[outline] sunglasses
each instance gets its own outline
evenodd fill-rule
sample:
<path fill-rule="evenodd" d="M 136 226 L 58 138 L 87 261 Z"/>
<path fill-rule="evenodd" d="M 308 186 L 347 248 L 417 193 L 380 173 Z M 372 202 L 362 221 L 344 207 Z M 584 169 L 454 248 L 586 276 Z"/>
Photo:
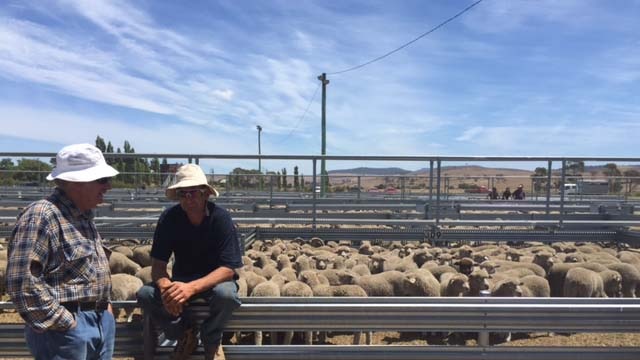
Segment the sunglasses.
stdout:
<path fill-rule="evenodd" d="M 103 185 L 110 183 L 111 183 L 112 177 L 103 177 L 105 178 L 100 178 L 96 180 L 93 180 L 97 183 Z"/>
<path fill-rule="evenodd" d="M 189 190 L 177 190 L 176 193 L 177 197 L 189 199 L 199 194 L 203 195 L 207 192 L 203 189 L 191 189 Z"/>

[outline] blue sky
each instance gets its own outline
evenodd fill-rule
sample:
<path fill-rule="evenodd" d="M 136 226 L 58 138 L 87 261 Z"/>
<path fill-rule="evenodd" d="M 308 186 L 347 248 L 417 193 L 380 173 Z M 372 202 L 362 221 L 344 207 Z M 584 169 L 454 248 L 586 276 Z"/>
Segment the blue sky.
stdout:
<path fill-rule="evenodd" d="M 333 74 L 374 59 L 417 37 L 475 2 L 466 0 L 364 1 L 106 1 L 95 0 L 23 1 L 2 0 L 0 18 L 0 151 L 56 151 L 66 143 L 93 142 L 98 134 L 120 148 L 126 139 L 141 153 L 257 154 L 257 124 L 262 126 L 262 154 L 320 154 L 320 97 L 318 75 L 327 72 L 327 154 L 337 155 L 636 156 L 640 114 L 640 0 L 486 0 L 442 28 L 382 60 L 350 72 Z"/>

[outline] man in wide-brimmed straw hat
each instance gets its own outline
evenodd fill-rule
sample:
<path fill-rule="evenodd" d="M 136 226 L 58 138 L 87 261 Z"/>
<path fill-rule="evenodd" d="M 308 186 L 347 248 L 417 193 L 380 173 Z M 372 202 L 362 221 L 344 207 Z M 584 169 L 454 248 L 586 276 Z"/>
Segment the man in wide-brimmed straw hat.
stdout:
<path fill-rule="evenodd" d="M 151 251 L 153 282 L 142 287 L 137 295 L 142 307 L 151 312 L 154 322 L 164 329 L 166 337 L 179 340 L 172 359 L 187 359 L 197 346 L 197 329 L 193 327 L 187 309 L 188 302 L 200 297 L 209 303 L 210 315 L 200 326 L 200 335 L 205 351 L 205 359 L 224 359 L 221 344 L 223 330 L 233 311 L 240 306 L 235 280 L 236 276 L 234 269 L 242 267 L 241 252 L 234 224 L 229 213 L 208 198 L 219 194 L 207 181 L 205 174 L 198 165 L 188 164 L 178 168 L 175 183 L 166 189 L 167 199 L 178 200 L 178 204 L 164 211 L 158 222 Z M 174 260 L 171 276 L 168 269 L 168 261 L 173 254 Z"/>
<path fill-rule="evenodd" d="M 92 209 L 103 202 L 104 195 L 111 187 L 111 178 L 119 173 L 107 164 L 100 150 L 91 144 L 75 144 L 64 147 L 57 153 L 55 169 L 46 178 L 55 182 L 56 188 L 52 194 L 45 199 L 30 204 L 19 216 L 12 236 L 9 241 L 8 262 L 6 275 L 8 292 L 19 313 L 25 321 L 25 336 L 27 344 L 35 359 L 94 359 L 107 360 L 112 358 L 115 338 L 115 323 L 110 304 L 111 285 L 109 263 L 101 238 L 93 221 Z"/>

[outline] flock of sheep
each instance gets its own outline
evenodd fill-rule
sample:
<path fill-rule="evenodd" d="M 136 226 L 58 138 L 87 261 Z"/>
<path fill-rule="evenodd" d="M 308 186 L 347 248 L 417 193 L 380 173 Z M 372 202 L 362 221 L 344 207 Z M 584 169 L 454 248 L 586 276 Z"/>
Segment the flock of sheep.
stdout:
<path fill-rule="evenodd" d="M 640 292 L 640 249 L 592 243 L 527 243 L 512 245 L 490 243 L 441 247 L 434 247 L 426 243 L 393 241 L 383 246 L 364 241 L 355 246 L 346 241 L 325 241 L 316 237 L 306 240 L 300 238 L 290 241 L 279 240 L 254 240 L 243 256 L 244 268 L 238 269 L 240 296 L 277 297 L 282 296 L 309 297 L 346 296 L 353 297 L 446 296 L 477 296 L 486 295 L 507 297 L 514 296 L 539 297 L 636 297 Z M 151 281 L 150 245 L 119 244 L 111 247 L 110 265 L 113 283 L 112 300 L 134 300 L 136 291 L 144 284 Z M 4 294 L 4 273 L 6 266 L 6 250 L 0 250 L 0 294 Z M 284 342 L 290 344 L 292 333 L 286 333 Z M 257 332 L 255 342 L 262 343 L 262 336 Z M 306 334 L 306 342 L 311 343 L 311 334 Z"/>
<path fill-rule="evenodd" d="M 447 247 L 433 247 L 426 243 L 410 243 L 392 242 L 385 246 L 373 245 L 365 240 L 356 248 L 349 242 L 324 241 L 318 237 L 308 240 L 298 239 L 293 241 L 271 240 L 255 241 L 245 253 L 243 259 L 244 267 L 238 271 L 241 296 L 324 296 L 476 296 L 487 295 L 505 297 L 635 297 L 640 285 L 640 250 L 627 247 L 623 249 L 594 243 L 530 243 L 514 245 L 496 244 L 463 245 Z M 289 343 L 292 334 L 286 333 L 284 343 Z M 311 343 L 310 334 L 305 334 L 305 343 Z M 255 343 L 259 343 L 263 340 L 258 332 Z M 359 337 L 355 336 L 354 343 L 359 343 Z"/>

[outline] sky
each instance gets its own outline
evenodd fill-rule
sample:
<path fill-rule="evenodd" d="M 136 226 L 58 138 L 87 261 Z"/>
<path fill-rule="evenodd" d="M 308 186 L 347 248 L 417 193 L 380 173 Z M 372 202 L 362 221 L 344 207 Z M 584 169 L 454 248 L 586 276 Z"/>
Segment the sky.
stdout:
<path fill-rule="evenodd" d="M 64 145 L 81 142 L 94 143 L 98 135 L 121 149 L 126 139 L 138 153 L 258 154 L 258 124 L 261 128 L 261 154 L 317 155 L 321 153 L 321 88 L 318 76 L 325 72 L 330 82 L 326 89 L 326 153 L 330 155 L 587 156 L 636 157 L 640 117 L 640 0 L 485 0 L 433 32 L 382 59 L 344 73 L 403 46 L 473 4 L 476 0 L 298 0 L 241 1 L 79 0 L 0 0 L 0 152 L 58 151 Z M 254 160 L 206 164 L 224 171 L 237 166 L 257 168 Z M 274 161 L 262 163 L 265 168 L 281 166 Z M 422 167 L 426 164 L 400 164 L 403 168 Z M 332 168 L 343 168 L 353 164 L 333 163 Z M 356 164 L 377 167 L 391 164 Z"/>

